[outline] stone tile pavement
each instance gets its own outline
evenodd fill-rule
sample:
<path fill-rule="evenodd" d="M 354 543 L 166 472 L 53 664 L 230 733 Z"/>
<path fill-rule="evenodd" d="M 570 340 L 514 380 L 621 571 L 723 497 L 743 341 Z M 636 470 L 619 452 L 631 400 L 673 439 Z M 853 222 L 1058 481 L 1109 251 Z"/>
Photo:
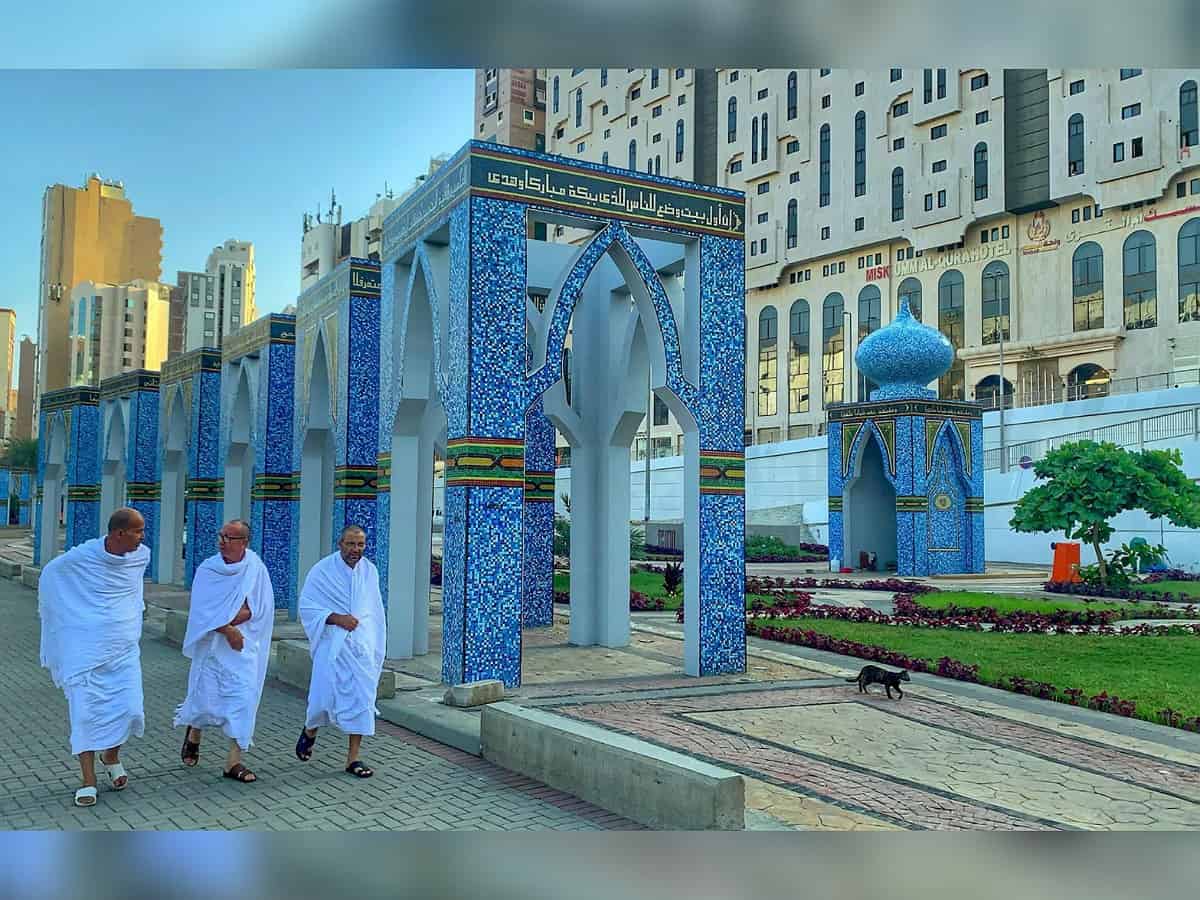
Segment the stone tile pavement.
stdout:
<path fill-rule="evenodd" d="M 365 739 L 363 757 L 376 771 L 375 778 L 359 781 L 344 773 L 345 738 L 333 728 L 321 731 L 313 760 L 303 765 L 292 754 L 305 709 L 304 696 L 273 681 L 267 684 L 259 714 L 255 745 L 245 757 L 261 781 L 244 785 L 220 778 L 226 742 L 216 731 L 205 733 L 199 767 L 186 770 L 178 760 L 183 731 L 170 728 L 174 710 L 186 690 L 187 662 L 176 649 L 158 640 L 144 639 L 142 652 L 147 720 L 146 737 L 132 740 L 121 756 L 130 772 L 130 787 L 119 794 L 106 789 L 106 777 L 101 772 L 99 804 L 80 810 L 71 804 L 78 781 L 78 764 L 69 752 L 66 702 L 38 663 L 38 630 L 35 593 L 11 581 L 0 580 L 0 761 L 0 829 L 152 829 L 349 830 L 368 829 L 573 830 L 638 828 L 634 824 L 565 794 L 381 721 L 376 737 Z"/>

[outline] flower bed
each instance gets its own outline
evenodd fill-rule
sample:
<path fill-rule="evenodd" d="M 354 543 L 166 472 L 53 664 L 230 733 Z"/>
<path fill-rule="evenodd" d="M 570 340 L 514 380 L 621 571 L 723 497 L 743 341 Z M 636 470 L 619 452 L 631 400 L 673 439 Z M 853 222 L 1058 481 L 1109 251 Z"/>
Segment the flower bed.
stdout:
<path fill-rule="evenodd" d="M 665 600 L 657 597 L 650 597 L 638 591 L 630 590 L 630 611 L 665 611 Z M 565 591 L 554 591 L 554 603 L 570 606 L 570 593 Z"/>
<path fill-rule="evenodd" d="M 1090 597 L 1120 599 L 1144 602 L 1186 602 L 1195 600 L 1195 595 L 1142 589 L 1142 585 L 1170 582 L 1200 582 L 1200 576 L 1178 570 L 1169 571 L 1147 575 L 1141 581 L 1125 587 L 1092 585 L 1084 582 L 1046 582 L 1043 586 L 1044 590 L 1051 593 Z"/>

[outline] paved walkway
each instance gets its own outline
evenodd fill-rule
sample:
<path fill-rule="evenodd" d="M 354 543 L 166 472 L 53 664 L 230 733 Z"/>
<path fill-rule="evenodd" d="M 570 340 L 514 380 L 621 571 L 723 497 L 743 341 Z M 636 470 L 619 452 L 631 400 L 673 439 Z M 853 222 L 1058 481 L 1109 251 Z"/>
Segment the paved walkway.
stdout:
<path fill-rule="evenodd" d="M 102 773 L 99 803 L 89 810 L 72 806 L 79 768 L 69 752 L 66 701 L 39 665 L 35 592 L 4 578 L 0 583 L 0 772 L 0 829 L 250 829 L 255 830 L 446 829 L 501 830 L 635 828 L 634 824 L 560 792 L 381 721 L 377 737 L 365 739 L 363 758 L 377 771 L 373 779 L 358 781 L 343 773 L 345 740 L 334 728 L 322 730 L 312 761 L 301 765 L 292 753 L 304 713 L 304 696 L 275 682 L 268 682 L 259 713 L 255 745 L 245 758 L 262 780 L 245 786 L 219 777 L 226 743 L 215 731 L 205 735 L 200 766 L 186 770 L 178 760 L 182 733 L 171 728 L 172 713 L 186 690 L 187 662 L 176 649 L 158 640 L 144 640 L 142 653 L 147 721 L 146 737 L 132 740 L 122 758 L 130 772 L 130 788 L 119 793 L 108 790 Z"/>

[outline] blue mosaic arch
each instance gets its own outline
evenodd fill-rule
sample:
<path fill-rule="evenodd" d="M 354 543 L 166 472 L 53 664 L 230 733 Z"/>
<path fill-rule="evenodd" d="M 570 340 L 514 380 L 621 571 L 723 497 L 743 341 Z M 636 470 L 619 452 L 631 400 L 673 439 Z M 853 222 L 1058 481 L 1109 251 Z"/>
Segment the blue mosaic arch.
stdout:
<path fill-rule="evenodd" d="M 49 561 L 46 550 L 63 551 L 99 535 L 100 467 L 100 447 L 99 390 L 92 387 L 75 387 L 47 393 L 41 397 L 38 434 L 46 437 L 38 443 L 38 486 L 34 552 L 35 566 Z M 63 546 L 57 546 L 58 502 L 64 501 L 65 539 Z M 48 454 L 53 454 L 50 464 L 62 469 L 52 485 L 46 484 Z M 48 526 L 55 529 L 54 536 L 44 534 Z"/>

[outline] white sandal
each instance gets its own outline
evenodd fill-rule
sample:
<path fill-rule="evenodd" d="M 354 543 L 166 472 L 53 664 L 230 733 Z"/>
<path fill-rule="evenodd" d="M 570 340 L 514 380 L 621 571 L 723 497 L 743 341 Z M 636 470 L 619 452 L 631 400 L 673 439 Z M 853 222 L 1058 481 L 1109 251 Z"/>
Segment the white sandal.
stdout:
<path fill-rule="evenodd" d="M 74 801 L 75 806 L 82 807 L 88 807 L 93 806 L 97 803 L 98 793 L 96 786 L 85 786 L 80 788 L 75 792 Z"/>
<path fill-rule="evenodd" d="M 129 781 L 128 774 L 124 767 L 119 761 L 110 765 L 100 760 L 108 775 L 114 791 L 121 791 L 128 787 Z M 125 781 L 119 785 L 115 781 L 123 777 Z"/>

